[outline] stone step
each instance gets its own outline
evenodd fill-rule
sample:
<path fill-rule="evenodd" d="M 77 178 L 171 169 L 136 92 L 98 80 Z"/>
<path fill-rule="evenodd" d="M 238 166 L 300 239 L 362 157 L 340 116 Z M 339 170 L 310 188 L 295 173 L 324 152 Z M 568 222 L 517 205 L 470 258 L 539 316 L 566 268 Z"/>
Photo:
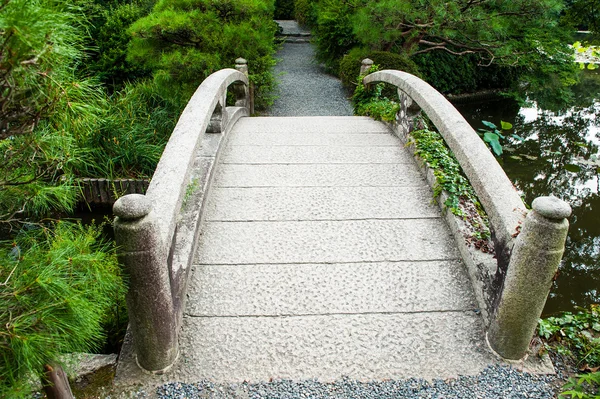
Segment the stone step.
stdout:
<path fill-rule="evenodd" d="M 401 146 L 331 146 L 309 145 L 277 146 L 241 145 L 230 145 L 224 152 L 222 159 L 223 164 L 320 164 L 324 163 L 359 164 L 382 164 L 414 163 L 412 157 Z"/>
<path fill-rule="evenodd" d="M 326 221 L 268 222 L 204 222 L 199 243 L 198 264 L 203 264 L 318 263 L 395 261 L 416 260 L 443 260 L 458 259 L 459 255 L 448 228 L 442 219 L 426 219 Z"/>
<path fill-rule="evenodd" d="M 478 373 L 493 360 L 486 352 L 481 318 L 472 311 L 462 312 L 439 312 L 396 314 L 333 315 L 290 317 L 186 317 L 183 328 L 187 333 L 182 336 L 180 360 L 175 372 L 178 381 L 195 382 L 204 379 L 219 382 L 256 382 L 278 379 L 334 381 L 346 377 L 363 381 L 405 378 L 417 376 L 428 379 L 453 377 Z"/>
<path fill-rule="evenodd" d="M 306 116 L 304 117 L 262 117 L 242 118 L 235 126 L 232 132 L 232 137 L 251 136 L 258 133 L 269 133 L 279 135 L 295 134 L 308 135 L 319 135 L 338 134 L 342 133 L 347 134 L 391 134 L 389 128 L 384 124 L 367 117 L 347 116 Z"/>
<path fill-rule="evenodd" d="M 439 208 L 433 202 L 432 193 L 428 186 L 423 185 L 419 187 L 259 187 L 234 188 L 217 187 L 213 188 L 205 209 L 205 221 L 279 221 L 326 220 L 388 219 L 433 218 L 440 217 Z"/>
<path fill-rule="evenodd" d="M 189 316 L 287 316 L 333 314 L 431 312 L 474 310 L 476 306 L 474 296 L 463 288 L 470 283 L 461 261 L 428 261 L 424 262 L 383 262 L 336 264 L 240 265 L 226 266 L 204 265 L 195 267 L 188 291 L 189 295 L 186 311 Z"/>
<path fill-rule="evenodd" d="M 420 172 L 414 164 L 295 164 L 288 165 L 278 164 L 257 165 L 248 164 L 229 164 L 219 169 L 215 177 L 214 187 L 411 187 L 419 187 L 424 185 L 425 181 Z"/>

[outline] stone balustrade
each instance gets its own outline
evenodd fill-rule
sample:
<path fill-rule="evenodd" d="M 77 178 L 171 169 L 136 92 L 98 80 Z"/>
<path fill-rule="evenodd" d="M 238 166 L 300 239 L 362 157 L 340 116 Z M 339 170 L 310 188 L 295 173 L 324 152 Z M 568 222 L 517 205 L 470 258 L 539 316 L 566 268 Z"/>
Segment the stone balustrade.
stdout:
<path fill-rule="evenodd" d="M 135 194 L 127 195 L 116 201 L 113 210 L 116 217 L 114 225 L 120 263 L 128 277 L 129 286 L 127 301 L 130 323 L 138 365 L 144 370 L 154 373 L 162 373 L 169 369 L 178 356 L 177 336 L 183 313 L 188 274 L 194 254 L 202 212 L 203 201 L 212 177 L 212 171 L 225 136 L 239 118 L 250 115 L 253 102 L 249 85 L 246 60 L 237 59 L 235 69 L 224 69 L 210 75 L 197 89 L 182 114 L 164 151 L 145 195 Z M 227 107 L 227 95 L 228 91 L 235 95 L 235 107 Z"/>
<path fill-rule="evenodd" d="M 402 138 L 416 128 L 417 117 L 422 111 L 431 120 L 457 159 L 475 191 L 489 219 L 496 252 L 497 262 L 493 285 L 474 280 L 483 278 L 480 265 L 467 263 L 479 305 L 488 315 L 488 342 L 495 353 L 504 359 L 517 360 L 526 356 L 528 347 L 552 284 L 552 278 L 556 272 L 563 254 L 568 226 L 567 218 L 571 211 L 569 205 L 554 197 L 540 197 L 533 202 L 533 211 L 529 212 L 508 177 L 479 136 L 457 110 L 444 96 L 423 80 L 409 73 L 393 70 L 384 70 L 365 75 L 363 82 L 367 87 L 380 82 L 396 86 L 401 108 L 393 125 L 397 134 Z M 366 58 L 361 69 L 361 74 L 367 74 L 373 62 Z"/>

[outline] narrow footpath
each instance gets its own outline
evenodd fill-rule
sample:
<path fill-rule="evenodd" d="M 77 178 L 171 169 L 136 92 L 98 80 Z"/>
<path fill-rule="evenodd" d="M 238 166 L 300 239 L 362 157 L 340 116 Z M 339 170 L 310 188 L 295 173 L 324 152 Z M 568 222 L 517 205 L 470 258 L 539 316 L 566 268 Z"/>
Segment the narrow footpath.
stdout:
<path fill-rule="evenodd" d="M 287 37 L 276 57 L 279 61 L 275 68 L 275 72 L 279 82 L 277 93 L 278 97 L 268 112 L 267 116 L 349 116 L 353 114 L 352 106 L 347 97 L 348 93 L 343 87 L 340 80 L 333 76 L 326 74 L 323 67 L 316 61 L 314 48 L 310 41 L 310 32 L 298 26 L 297 21 L 277 21 L 283 30 L 283 35 Z"/>

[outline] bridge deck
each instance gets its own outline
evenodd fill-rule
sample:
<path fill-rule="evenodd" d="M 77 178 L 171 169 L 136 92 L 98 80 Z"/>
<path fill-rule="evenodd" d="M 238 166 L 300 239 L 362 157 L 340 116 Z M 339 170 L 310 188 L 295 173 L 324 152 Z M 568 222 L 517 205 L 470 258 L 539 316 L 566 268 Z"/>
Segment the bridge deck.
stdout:
<path fill-rule="evenodd" d="M 213 380 L 226 382 L 257 381 L 282 378 L 332 380 L 347 376 L 363 380 L 408 377 L 444 377 L 480 372 L 491 360 L 485 348 L 482 321 L 476 313 L 471 286 L 445 222 L 431 200 L 430 190 L 410 156 L 383 124 L 359 117 L 312 117 L 272 118 L 244 118 L 236 125 L 220 160 L 207 205 L 196 263 L 192 272 L 181 342 L 181 356 L 174 372 L 181 381 Z"/>

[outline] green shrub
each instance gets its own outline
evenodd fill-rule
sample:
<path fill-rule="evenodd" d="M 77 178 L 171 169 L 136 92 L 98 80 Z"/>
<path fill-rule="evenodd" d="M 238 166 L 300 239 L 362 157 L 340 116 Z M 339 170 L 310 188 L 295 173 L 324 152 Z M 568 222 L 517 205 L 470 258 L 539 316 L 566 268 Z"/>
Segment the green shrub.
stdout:
<path fill-rule="evenodd" d="M 294 19 L 295 15 L 295 5 L 294 0 L 275 0 L 275 4 L 274 19 L 281 20 L 290 20 Z"/>
<path fill-rule="evenodd" d="M 148 80 L 135 83 L 127 83 L 123 90 L 113 95 L 108 104 L 108 110 L 105 117 L 100 121 L 96 130 L 79 143 L 80 147 L 87 148 L 89 161 L 78 169 L 78 175 L 89 177 L 129 177 L 140 178 L 152 176 L 167 142 L 186 103 L 187 99 L 160 90 L 153 81 Z"/>
<path fill-rule="evenodd" d="M 44 227 L 22 232 L 14 242 L 5 242 L 0 245 L 0 279 L 3 286 L 0 292 L 0 366 L 0 396 L 8 398 L 30 397 L 32 376 L 43 374 L 45 364 L 59 361 L 61 354 L 73 352 L 87 352 L 99 347 L 104 338 L 102 330 L 103 323 L 110 323 L 115 306 L 122 306 L 125 289 L 118 266 L 114 248 L 99 241 L 100 228 L 60 222 L 50 228 Z"/>
<path fill-rule="evenodd" d="M 131 37 L 127 30 L 131 24 L 149 13 L 150 9 L 147 0 L 134 0 L 125 3 L 107 6 L 100 11 L 91 29 L 91 45 L 94 49 L 86 72 L 95 75 L 112 90 L 121 88 L 126 81 L 130 81 L 149 76 L 149 72 L 140 65 L 127 61 L 127 47 Z"/>
<path fill-rule="evenodd" d="M 337 75 L 339 68 L 339 63 L 342 57 L 349 51 L 360 44 L 353 32 L 353 24 L 352 17 L 355 9 L 363 0 L 353 0 L 348 2 L 339 0 L 321 0 L 317 2 L 317 24 L 313 32 L 315 38 L 316 50 L 316 56 L 319 61 L 324 63 L 327 69 Z"/>
<path fill-rule="evenodd" d="M 417 65 L 405 54 L 399 54 L 382 51 L 370 51 L 356 47 L 341 59 L 339 69 L 339 76 L 345 87 L 353 87 L 359 74 L 363 58 L 369 58 L 378 66 L 380 70 L 391 69 L 403 71 L 419 76 L 420 74 Z"/>
<path fill-rule="evenodd" d="M 299 24 L 305 26 L 312 27 L 316 26 L 317 17 L 316 4 L 316 0 L 295 0 L 295 18 Z"/>
<path fill-rule="evenodd" d="M 177 88 L 181 97 L 189 98 L 201 82 L 212 73 L 223 68 L 232 67 L 236 58 L 242 57 L 248 60 L 250 79 L 256 84 L 257 108 L 264 106 L 274 85 L 274 78 L 272 72 L 276 24 L 272 21 L 274 8 L 272 0 L 229 0 L 216 2 L 208 0 L 159 0 L 150 14 L 134 23 L 129 30 L 133 36 L 128 52 L 128 60 L 139 64 L 152 71 L 156 84 L 166 91 Z"/>

